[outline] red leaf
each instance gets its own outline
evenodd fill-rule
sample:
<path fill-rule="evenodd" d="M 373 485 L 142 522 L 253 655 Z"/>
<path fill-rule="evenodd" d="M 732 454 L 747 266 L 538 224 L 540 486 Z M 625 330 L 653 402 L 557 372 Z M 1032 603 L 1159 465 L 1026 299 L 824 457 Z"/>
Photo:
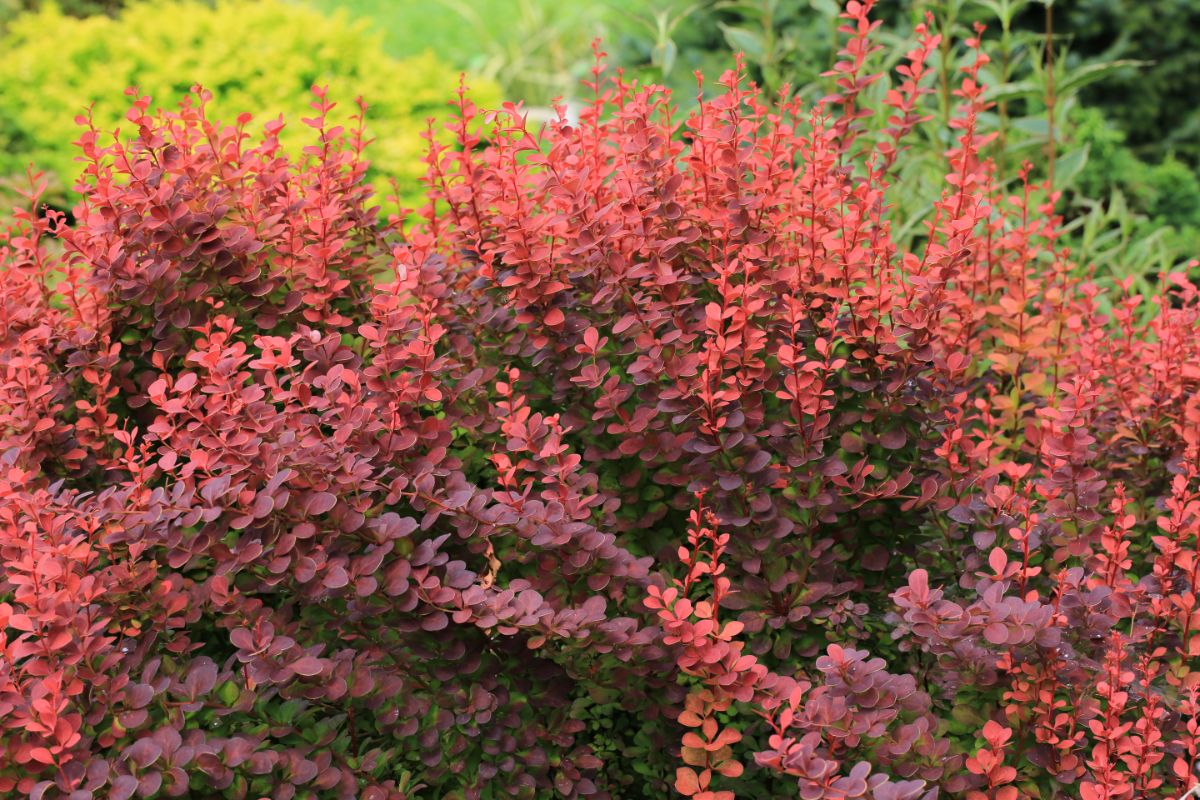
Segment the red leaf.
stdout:
<path fill-rule="evenodd" d="M 289 669 L 293 672 L 300 675 L 310 677 L 321 673 L 324 668 L 321 660 L 311 656 L 303 656 L 289 665 Z"/>
<path fill-rule="evenodd" d="M 315 516 L 324 514 L 331 510 L 336 504 L 337 500 L 335 496 L 328 492 L 314 492 L 308 495 L 305 504 L 305 513 Z"/>
<path fill-rule="evenodd" d="M 692 769 L 688 767 L 680 767 L 676 769 L 676 776 L 675 787 L 677 791 L 685 796 L 689 797 L 698 793 L 701 789 L 697 773 Z"/>

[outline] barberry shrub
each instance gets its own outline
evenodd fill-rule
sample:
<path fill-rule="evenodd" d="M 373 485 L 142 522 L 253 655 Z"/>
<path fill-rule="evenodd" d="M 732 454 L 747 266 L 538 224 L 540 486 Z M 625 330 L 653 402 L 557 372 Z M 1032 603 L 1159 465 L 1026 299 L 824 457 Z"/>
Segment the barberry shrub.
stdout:
<path fill-rule="evenodd" d="M 135 134 L 114 142 L 83 121 L 83 199 L 71 221 L 37 210 L 38 182 L 0 248 L 0 794 L 41 798 L 224 797 L 246 798 L 753 797 L 1010 800 L 1170 798 L 1194 788 L 1200 755 L 1200 608 L 1200 290 L 1183 275 L 1164 275 L 1153 298 L 1098 287 L 1061 246 L 1053 196 L 1022 174 L 1001 179 L 988 159 L 980 41 L 961 78 L 943 194 L 912 252 L 893 245 L 891 208 L 907 136 L 925 120 L 926 65 L 939 41 L 927 28 L 892 77 L 871 73 L 871 2 L 849 2 L 836 93 L 812 107 L 764 98 L 733 69 L 681 120 L 665 92 L 595 70 L 585 111 L 534 130 L 517 105 L 484 114 L 462 93 L 448 146 L 431 135 L 425 208 L 415 224 L 379 219 L 366 186 L 362 116 L 346 131 L 327 122 L 332 104 L 318 91 L 309 146 L 297 161 L 281 149 L 274 121 L 259 135 L 208 119 L 204 92 L 167 115 L 135 95 L 128 117 Z"/>

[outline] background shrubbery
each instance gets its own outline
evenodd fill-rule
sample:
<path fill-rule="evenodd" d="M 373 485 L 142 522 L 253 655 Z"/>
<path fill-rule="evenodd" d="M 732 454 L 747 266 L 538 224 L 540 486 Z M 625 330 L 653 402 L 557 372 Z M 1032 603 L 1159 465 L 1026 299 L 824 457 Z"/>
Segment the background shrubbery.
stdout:
<path fill-rule="evenodd" d="M 1200 93 L 1200 51 L 1196 49 L 1195 33 L 1200 25 L 1200 6 L 1189 0 L 1164 0 L 1148 3 L 1131 0 L 1060 0 L 1054 7 L 1062 15 L 1073 52 L 1085 57 L 1128 58 L 1146 61 L 1142 68 L 1125 70 L 1086 92 L 1085 102 L 1103 110 L 1105 117 L 1125 134 L 1137 153 L 1155 163 L 1170 153 L 1194 167 L 1200 160 L 1200 110 L 1195 102 Z"/>
<path fill-rule="evenodd" d="M 133 85 L 162 105 L 172 107 L 198 82 L 213 91 L 212 112 L 230 119 L 249 109 L 260 123 L 281 115 L 290 122 L 281 137 L 285 146 L 295 151 L 309 140 L 299 120 L 307 113 L 312 85 L 329 85 L 330 97 L 341 104 L 335 118 L 344 123 L 355 110 L 355 97 L 369 98 L 373 177 L 397 179 L 411 200 L 420 173 L 428 118 L 443 113 L 458 84 L 459 75 L 430 51 L 421 50 L 399 59 L 384 54 L 380 38 L 364 21 L 352 22 L 344 15 L 331 17 L 279 0 L 221 0 L 214 5 L 194 0 L 134 3 L 114 16 L 69 17 L 52 5 L 12 20 L 0 45 L 0 174 L 21 174 L 29 162 L 48 172 L 65 189 L 78 172 L 75 117 L 92 104 L 95 126 L 108 133 L 124 122 L 125 88 Z M 490 81 L 472 81 L 483 102 L 495 104 L 499 97 Z"/>

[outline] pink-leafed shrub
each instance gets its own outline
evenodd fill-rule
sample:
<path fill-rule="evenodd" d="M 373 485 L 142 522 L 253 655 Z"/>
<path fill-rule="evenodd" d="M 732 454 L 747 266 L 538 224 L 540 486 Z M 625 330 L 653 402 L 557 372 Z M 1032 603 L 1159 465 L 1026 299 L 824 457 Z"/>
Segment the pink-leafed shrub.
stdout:
<path fill-rule="evenodd" d="M 1183 275 L 1164 275 L 1154 298 L 1101 289 L 1070 261 L 1048 191 L 1024 173 L 1004 185 L 989 159 L 981 43 L 962 77 L 943 193 L 914 249 L 897 245 L 890 209 L 907 134 L 924 125 L 926 64 L 939 40 L 926 28 L 879 105 L 865 66 L 871 49 L 870 3 L 849 2 L 837 93 L 813 107 L 765 98 L 732 71 L 683 119 L 662 90 L 597 73 L 582 117 L 531 129 L 518 106 L 484 114 L 460 97 L 453 146 L 430 146 L 427 205 L 414 225 L 378 220 L 365 182 L 364 131 L 326 126 L 329 103 L 316 94 L 313 144 L 299 163 L 279 149 L 279 122 L 257 135 L 207 119 L 201 90 L 175 114 L 150 114 L 150 99 L 134 95 L 128 134 L 113 142 L 82 120 L 83 200 L 70 220 L 38 212 L 36 184 L 0 247 L 0 796 L 45 798 L 725 798 L 1041 800 L 1175 798 L 1195 786 L 1200 753 L 1200 290 Z"/>

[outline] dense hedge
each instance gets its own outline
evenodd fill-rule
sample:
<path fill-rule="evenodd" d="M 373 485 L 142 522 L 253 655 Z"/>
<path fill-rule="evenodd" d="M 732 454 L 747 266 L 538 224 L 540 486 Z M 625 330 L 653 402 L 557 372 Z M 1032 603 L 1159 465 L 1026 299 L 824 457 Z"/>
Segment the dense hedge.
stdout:
<path fill-rule="evenodd" d="M 0 24 L 5 24 L 11 18 L 23 13 L 37 10 L 52 5 L 73 16 L 87 16 L 95 14 L 111 14 L 116 12 L 125 5 L 125 0 L 0 0 Z"/>
<path fill-rule="evenodd" d="M 426 219 L 410 230 L 380 223 L 369 204 L 360 128 L 333 129 L 321 94 L 304 158 L 290 159 L 271 124 L 261 139 L 212 123 L 199 99 L 168 115 L 137 99 L 121 143 L 83 130 L 86 193 L 72 220 L 25 211 L 0 244 L 0 794 L 49 798 L 200 796 L 292 798 L 643 797 L 965 800 L 1173 798 L 1195 785 L 1200 753 L 1200 610 L 1200 290 L 1183 275 L 1164 276 L 1157 298 L 1101 291 L 1070 263 L 1044 186 L 997 186 L 977 122 L 985 111 L 978 51 L 961 76 L 943 195 L 916 250 L 893 244 L 888 205 L 906 139 L 924 119 L 925 64 L 938 40 L 924 29 L 881 107 L 865 103 L 870 4 L 849 3 L 838 93 L 815 108 L 771 105 L 731 71 L 693 115 L 677 118 L 664 91 L 597 74 L 594 99 L 579 119 L 531 129 L 514 108 L 495 115 L 486 146 L 476 135 L 477 107 L 463 98 L 455 143 L 429 153 Z"/>
<path fill-rule="evenodd" d="M 67 17 L 51 5 L 14 19 L 0 46 L 0 175 L 22 174 L 31 162 L 58 178 L 67 189 L 78 169 L 74 118 L 91 102 L 96 126 L 107 133 L 123 122 L 125 87 L 135 86 L 158 104 L 173 107 L 196 83 L 213 91 L 212 114 L 232 121 L 239 113 L 250 112 L 263 121 L 282 115 L 289 123 L 281 138 L 295 155 L 308 139 L 299 119 L 307 114 L 312 85 L 329 83 L 331 97 L 341 102 L 336 118 L 343 123 L 356 110 L 355 97 L 369 97 L 373 174 L 398 179 L 407 193 L 416 189 L 428 117 L 444 113 L 459 76 L 428 51 L 400 61 L 384 55 L 379 39 L 362 23 L 352 23 L 342 16 L 329 17 L 284 0 L 153 0 L 131 4 L 117 16 Z M 473 82 L 482 102 L 497 103 L 496 87 L 485 82 Z"/>
<path fill-rule="evenodd" d="M 1147 62 L 1135 69 L 1129 69 L 1085 91 L 1087 104 L 1101 108 L 1109 121 L 1125 132 L 1139 154 L 1155 163 L 1171 153 L 1193 166 L 1200 162 L 1200 51 L 1197 47 L 1197 32 L 1200 28 L 1200 6 L 1192 0 L 1157 0 L 1151 4 L 1136 0 L 1061 0 L 1053 5 L 1066 41 L 1074 55 L 1090 58 L 1130 58 Z"/>
<path fill-rule="evenodd" d="M 1172 157 L 1153 165 L 1140 160 L 1125 145 L 1126 137 L 1120 129 L 1113 127 L 1098 109 L 1081 109 L 1076 114 L 1076 137 L 1079 144 L 1088 148 L 1087 164 L 1079 175 L 1077 189 L 1082 198 L 1110 201 L 1118 191 L 1130 206 L 1146 218 L 1142 225 L 1147 233 L 1154 231 L 1165 233 L 1179 252 L 1193 253 L 1200 242 L 1200 175 L 1189 165 Z"/>

